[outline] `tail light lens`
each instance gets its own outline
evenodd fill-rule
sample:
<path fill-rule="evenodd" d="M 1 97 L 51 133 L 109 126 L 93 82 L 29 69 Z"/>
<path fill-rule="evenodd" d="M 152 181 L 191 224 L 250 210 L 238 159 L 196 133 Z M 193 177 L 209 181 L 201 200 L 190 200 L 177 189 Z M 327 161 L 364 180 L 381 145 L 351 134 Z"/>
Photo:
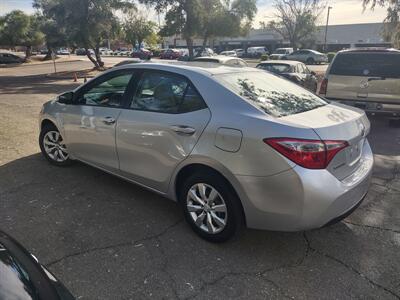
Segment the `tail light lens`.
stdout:
<path fill-rule="evenodd" d="M 312 140 L 288 138 L 268 138 L 263 141 L 284 156 L 302 167 L 310 169 L 325 169 L 337 153 L 348 146 L 347 141 L 330 141 Z"/>
<path fill-rule="evenodd" d="M 326 78 L 324 78 L 321 83 L 319 91 L 319 94 L 324 95 L 326 95 L 327 91 L 328 83 L 328 79 Z"/>

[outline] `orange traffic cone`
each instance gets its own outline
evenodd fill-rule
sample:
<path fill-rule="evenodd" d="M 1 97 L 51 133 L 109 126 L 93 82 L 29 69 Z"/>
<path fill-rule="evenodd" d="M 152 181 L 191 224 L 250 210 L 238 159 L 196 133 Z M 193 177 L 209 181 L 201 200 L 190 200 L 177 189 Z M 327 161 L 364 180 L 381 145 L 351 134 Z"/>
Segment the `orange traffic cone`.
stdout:
<path fill-rule="evenodd" d="M 74 73 L 73 82 L 77 82 L 78 79 L 77 76 L 76 72 Z"/>

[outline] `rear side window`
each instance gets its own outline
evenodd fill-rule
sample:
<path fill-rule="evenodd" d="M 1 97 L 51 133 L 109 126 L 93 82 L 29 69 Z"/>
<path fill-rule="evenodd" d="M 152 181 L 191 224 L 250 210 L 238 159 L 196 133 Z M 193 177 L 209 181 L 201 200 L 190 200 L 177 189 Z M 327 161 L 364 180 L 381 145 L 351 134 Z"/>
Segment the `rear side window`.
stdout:
<path fill-rule="evenodd" d="M 216 79 L 224 86 L 231 90 L 262 110 L 266 113 L 275 117 L 281 117 L 308 111 L 328 104 L 317 96 L 303 88 L 289 81 L 265 72 L 241 72 L 239 73 L 231 73 L 216 75 Z"/>
<path fill-rule="evenodd" d="M 394 53 L 343 53 L 337 55 L 331 67 L 330 74 L 334 75 L 353 76 L 400 78 L 400 53 Z"/>
<path fill-rule="evenodd" d="M 173 114 L 190 112 L 206 108 L 204 101 L 198 93 L 186 79 L 182 77 L 167 73 L 153 71 L 155 72 L 145 72 L 142 77 L 139 87 L 134 98 L 131 103 L 130 107 L 133 109 L 147 111 Z"/>
<path fill-rule="evenodd" d="M 287 64 L 271 64 L 267 63 L 265 64 L 259 64 L 257 67 L 257 68 L 269 71 L 275 73 L 284 73 L 291 72 L 291 66 Z"/>

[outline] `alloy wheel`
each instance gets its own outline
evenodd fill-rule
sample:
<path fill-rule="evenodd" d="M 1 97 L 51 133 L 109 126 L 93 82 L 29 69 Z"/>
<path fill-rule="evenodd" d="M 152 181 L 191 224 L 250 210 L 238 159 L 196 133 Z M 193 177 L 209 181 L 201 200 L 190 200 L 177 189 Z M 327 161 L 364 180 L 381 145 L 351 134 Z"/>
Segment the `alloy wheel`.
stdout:
<path fill-rule="evenodd" d="M 228 218 L 227 207 L 223 198 L 215 188 L 205 183 L 197 183 L 190 188 L 188 192 L 186 201 L 187 209 L 195 225 L 203 231 L 209 234 L 216 234 L 220 232 L 225 228 Z"/>
<path fill-rule="evenodd" d="M 68 158 L 68 151 L 67 151 L 65 143 L 63 141 L 62 137 L 58 131 L 51 130 L 53 131 L 48 131 L 45 135 L 43 139 L 43 145 L 47 155 L 53 160 L 57 162 L 64 162 L 69 159 Z"/>

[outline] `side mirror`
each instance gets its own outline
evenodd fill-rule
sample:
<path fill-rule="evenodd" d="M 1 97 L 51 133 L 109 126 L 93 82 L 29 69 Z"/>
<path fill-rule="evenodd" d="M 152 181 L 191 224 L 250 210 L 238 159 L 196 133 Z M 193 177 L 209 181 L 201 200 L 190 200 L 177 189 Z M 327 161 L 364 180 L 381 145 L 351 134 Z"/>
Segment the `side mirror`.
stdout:
<path fill-rule="evenodd" d="M 74 93 L 71 91 L 67 92 L 66 92 L 58 96 L 58 99 L 57 99 L 59 103 L 67 104 L 71 104 L 73 101 Z"/>

